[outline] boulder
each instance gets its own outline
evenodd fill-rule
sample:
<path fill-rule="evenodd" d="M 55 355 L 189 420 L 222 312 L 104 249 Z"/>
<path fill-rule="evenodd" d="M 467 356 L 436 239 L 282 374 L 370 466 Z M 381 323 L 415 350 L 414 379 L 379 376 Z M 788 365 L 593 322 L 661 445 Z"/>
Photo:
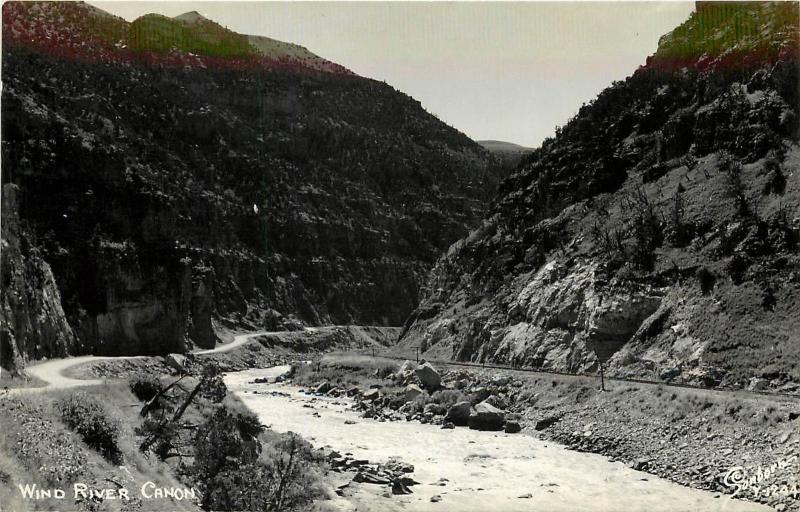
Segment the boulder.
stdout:
<path fill-rule="evenodd" d="M 484 401 L 491 395 L 491 391 L 484 387 L 476 387 L 473 388 L 470 396 L 470 400 L 472 404 L 477 404 Z"/>
<path fill-rule="evenodd" d="M 415 363 L 414 363 L 409 360 L 405 360 L 399 368 L 397 374 L 400 375 L 415 371 Z"/>
<path fill-rule="evenodd" d="M 423 412 L 427 414 L 436 415 L 441 415 L 446 413 L 446 409 L 443 405 L 436 403 L 429 403 L 424 406 Z"/>
<path fill-rule="evenodd" d="M 315 388 L 314 393 L 321 394 L 322 394 L 326 393 L 332 389 L 332 388 L 331 384 L 327 381 L 325 381 L 321 383 Z"/>
<path fill-rule="evenodd" d="M 454 429 L 455 427 L 455 425 L 451 422 L 447 421 L 442 424 L 441 429 Z"/>
<path fill-rule="evenodd" d="M 534 426 L 534 430 L 540 431 L 544 430 L 548 428 L 559 421 L 560 421 L 561 417 L 560 415 L 551 415 L 538 420 Z"/>
<path fill-rule="evenodd" d="M 668 368 L 664 369 L 660 372 L 659 377 L 662 380 L 667 381 L 671 381 L 677 378 L 682 372 L 681 368 L 675 366 Z"/>
<path fill-rule="evenodd" d="M 455 382 L 455 388 L 460 390 L 465 389 L 469 386 L 470 382 L 468 379 L 460 379 Z"/>
<path fill-rule="evenodd" d="M 380 396 L 380 390 L 376 389 L 373 388 L 366 391 L 362 394 L 362 398 L 369 401 L 378 399 Z"/>
<path fill-rule="evenodd" d="M 481 430 L 498 431 L 504 429 L 505 417 L 504 412 L 498 409 L 490 404 L 485 402 L 481 402 L 475 406 L 469 417 L 468 424 L 470 429 Z"/>
<path fill-rule="evenodd" d="M 402 479 L 397 479 L 392 482 L 392 494 L 397 495 L 402 495 L 409 494 L 413 492 L 403 481 Z"/>
<path fill-rule="evenodd" d="M 468 401 L 461 401 L 456 403 L 448 409 L 445 417 L 445 421 L 451 422 L 455 425 L 466 426 L 469 420 L 471 408 L 471 403 Z"/>
<path fill-rule="evenodd" d="M 414 472 L 414 467 L 412 464 L 406 463 L 402 461 L 395 457 L 390 457 L 390 460 L 384 465 L 388 470 L 397 473 L 410 473 Z"/>
<path fill-rule="evenodd" d="M 405 401 L 409 402 L 413 401 L 422 394 L 425 392 L 416 384 L 410 384 L 405 388 L 404 395 Z"/>
<path fill-rule="evenodd" d="M 187 373 L 186 362 L 187 359 L 185 355 L 175 353 L 171 353 L 164 357 L 165 364 L 170 367 L 182 373 Z"/>
<path fill-rule="evenodd" d="M 499 387 L 506 386 L 510 381 L 509 377 L 499 375 L 495 375 L 491 380 L 491 385 Z"/>
<path fill-rule="evenodd" d="M 518 421 L 514 420 L 506 420 L 505 425 L 505 433 L 517 433 L 521 431 L 521 427 Z"/>
<path fill-rule="evenodd" d="M 506 409 L 507 407 L 506 401 L 498 396 L 493 394 L 486 398 L 485 402 L 499 409 Z"/>
<path fill-rule="evenodd" d="M 341 453 L 329 448 L 323 448 L 322 451 L 323 455 L 326 459 L 330 461 L 334 459 L 337 459 L 342 457 Z"/>
<path fill-rule="evenodd" d="M 761 391 L 767 388 L 769 383 L 766 379 L 755 377 L 750 379 L 747 389 L 749 391 Z"/>
<path fill-rule="evenodd" d="M 441 377 L 439 373 L 431 364 L 426 362 L 418 366 L 415 371 L 417 377 L 424 388 L 430 391 L 436 391 L 441 385 Z"/>

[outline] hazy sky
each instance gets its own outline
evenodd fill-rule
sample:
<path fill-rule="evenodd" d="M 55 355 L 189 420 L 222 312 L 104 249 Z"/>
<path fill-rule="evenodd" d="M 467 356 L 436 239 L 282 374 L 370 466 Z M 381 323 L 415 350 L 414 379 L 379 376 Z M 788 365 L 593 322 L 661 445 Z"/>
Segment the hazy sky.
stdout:
<path fill-rule="evenodd" d="M 658 38 L 685 20 L 693 9 L 694 2 L 512 2 L 435 2 L 153 2 L 141 1 L 89 2 L 130 21 L 145 13 L 157 12 L 171 17 L 193 9 L 236 32 L 266 36 L 302 45 L 315 53 L 367 77 L 382 80 L 419 100 L 427 110 L 476 140 L 497 139 L 535 147 L 613 80 L 626 78 L 656 49 Z"/>

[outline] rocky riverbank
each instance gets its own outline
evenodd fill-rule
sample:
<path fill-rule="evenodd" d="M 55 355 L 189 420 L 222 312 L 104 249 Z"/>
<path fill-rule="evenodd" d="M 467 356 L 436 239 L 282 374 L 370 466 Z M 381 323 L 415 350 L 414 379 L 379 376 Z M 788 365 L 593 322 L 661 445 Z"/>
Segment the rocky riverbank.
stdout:
<path fill-rule="evenodd" d="M 406 511 L 457 510 L 461 512 L 493 510 L 560 511 L 618 511 L 621 503 L 630 511 L 695 511 L 770 510 L 765 506 L 678 485 L 633 469 L 619 461 L 614 462 L 594 454 L 582 453 L 527 435 L 462 428 L 444 429 L 439 425 L 417 421 L 390 421 L 384 416 L 365 418 L 356 404 L 367 400 L 363 395 L 375 381 L 373 364 L 366 363 L 360 372 L 348 369 L 338 381 L 329 368 L 321 363 L 319 372 L 329 378 L 330 389 L 324 393 L 299 387 L 291 382 L 274 384 L 261 377 L 270 370 L 257 370 L 228 374 L 225 379 L 228 389 L 276 432 L 293 431 L 316 445 L 342 454 L 333 458 L 346 466 L 382 466 L 397 458 L 414 468 L 407 476 L 420 483 L 409 486 L 410 494 L 394 494 L 392 485 L 379 477 L 372 484 L 355 477 L 355 470 L 332 474 L 339 499 L 332 503 L 337 510 L 382 511 Z M 388 383 L 379 389 L 381 401 L 398 390 Z M 357 379 L 362 396 L 351 399 L 345 396 Z M 294 380 L 306 380 L 306 369 L 297 368 Z"/>
<path fill-rule="evenodd" d="M 505 371 L 491 372 L 446 369 L 438 370 L 429 364 L 374 362 L 354 371 L 359 362 L 332 358 L 319 364 L 298 368 L 295 373 L 297 382 L 308 384 L 320 379 L 306 391 L 317 396 L 353 397 L 352 407 L 363 417 L 383 421 L 409 421 L 439 425 L 444 429 L 467 426 L 472 429 L 518 431 L 563 444 L 576 451 L 601 454 L 637 470 L 645 471 L 683 485 L 724 494 L 733 494 L 742 481 L 755 478 L 751 485 L 737 491 L 737 497 L 773 506 L 777 510 L 797 510 L 800 497 L 796 487 L 800 437 L 797 433 L 800 414 L 800 404 L 791 400 L 782 401 L 754 395 L 617 383 L 610 384 L 608 392 L 599 392 L 593 379 L 546 377 Z M 335 377 L 337 368 L 347 368 L 347 377 L 339 380 Z"/>

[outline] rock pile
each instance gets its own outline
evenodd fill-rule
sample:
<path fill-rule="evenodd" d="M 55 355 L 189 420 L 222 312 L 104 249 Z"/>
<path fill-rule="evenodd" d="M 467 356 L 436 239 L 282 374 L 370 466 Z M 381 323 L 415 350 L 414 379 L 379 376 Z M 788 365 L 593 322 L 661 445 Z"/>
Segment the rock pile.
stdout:
<path fill-rule="evenodd" d="M 519 433 L 522 428 L 517 414 L 507 412 L 508 404 L 512 402 L 521 384 L 506 376 L 496 375 L 484 379 L 464 371 L 448 371 L 442 374 L 429 362 L 423 361 L 418 365 L 406 360 L 395 373 L 388 375 L 387 379 L 404 388 L 399 391 L 392 393 L 376 389 L 348 392 L 348 395 L 358 397 L 354 408 L 362 413 L 362 417 L 385 421 L 402 420 L 441 425 L 445 429 L 463 425 L 478 430 L 501 431 L 508 433 Z"/>
<path fill-rule="evenodd" d="M 346 472 L 350 471 L 355 473 L 351 480 L 337 489 L 337 494 L 343 495 L 344 491 L 352 482 L 390 486 L 392 494 L 398 495 L 413 493 L 410 487 L 419 483 L 408 475 L 414 472 L 414 465 L 403 462 L 398 457 L 390 457 L 386 463 L 372 463 L 364 459 L 355 459 L 349 454 L 342 455 L 334 450 L 328 450 L 325 456 L 334 472 Z"/>

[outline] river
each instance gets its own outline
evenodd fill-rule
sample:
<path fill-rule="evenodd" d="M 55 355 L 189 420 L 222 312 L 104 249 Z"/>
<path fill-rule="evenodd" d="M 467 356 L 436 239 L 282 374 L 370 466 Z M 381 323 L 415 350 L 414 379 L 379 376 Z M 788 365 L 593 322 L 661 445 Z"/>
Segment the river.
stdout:
<path fill-rule="evenodd" d="M 599 455 L 571 451 L 555 443 L 543 441 L 528 435 L 473 431 L 465 428 L 442 430 L 438 426 L 407 422 L 382 422 L 362 418 L 346 407 L 348 399 L 310 396 L 299 393 L 299 388 L 282 384 L 248 384 L 258 377 L 274 377 L 286 371 L 287 366 L 226 374 L 225 383 L 266 425 L 279 432 L 294 431 L 318 447 L 329 446 L 342 453 L 350 453 L 356 458 L 384 463 L 392 455 L 416 466 L 412 477 L 421 483 L 412 487 L 413 495 L 387 496 L 385 487 L 367 484 L 353 484 L 345 497 L 334 500 L 331 505 L 340 510 L 379 511 L 534 511 L 552 512 L 605 511 L 653 512 L 770 511 L 769 507 L 732 499 L 728 496 L 689 488 L 652 475 L 637 471 Z M 263 394 L 270 391 L 280 391 L 291 396 Z M 436 494 L 442 499 L 437 502 L 430 501 Z M 445 485 L 433 485 L 443 479 L 447 479 Z M 356 421 L 346 425 L 345 420 Z"/>

